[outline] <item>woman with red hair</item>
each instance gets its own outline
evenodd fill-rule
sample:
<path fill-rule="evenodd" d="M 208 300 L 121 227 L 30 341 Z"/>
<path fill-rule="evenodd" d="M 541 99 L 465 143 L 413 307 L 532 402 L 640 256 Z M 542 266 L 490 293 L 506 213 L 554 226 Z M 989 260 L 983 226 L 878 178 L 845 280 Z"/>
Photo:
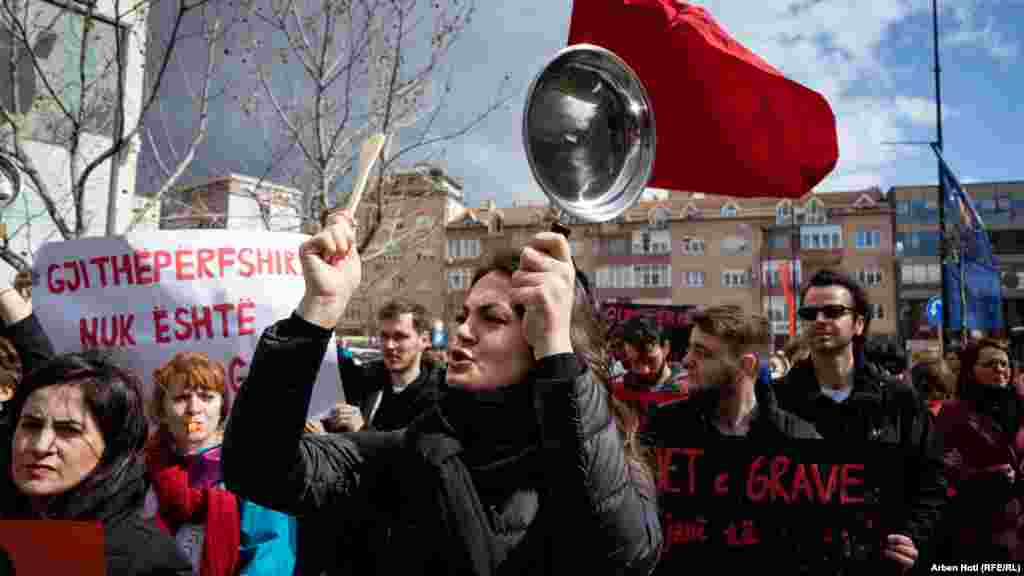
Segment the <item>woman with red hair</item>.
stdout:
<path fill-rule="evenodd" d="M 155 518 L 158 525 L 174 536 L 181 550 L 192 562 L 195 574 L 202 576 L 220 576 L 269 574 L 292 574 L 295 564 L 294 537 L 295 523 L 291 517 L 242 500 L 222 487 L 220 459 L 220 447 L 231 401 L 223 366 L 202 353 L 180 352 L 153 374 L 153 393 L 148 408 L 158 428 L 147 445 L 147 464 L 152 485 L 144 515 Z"/>

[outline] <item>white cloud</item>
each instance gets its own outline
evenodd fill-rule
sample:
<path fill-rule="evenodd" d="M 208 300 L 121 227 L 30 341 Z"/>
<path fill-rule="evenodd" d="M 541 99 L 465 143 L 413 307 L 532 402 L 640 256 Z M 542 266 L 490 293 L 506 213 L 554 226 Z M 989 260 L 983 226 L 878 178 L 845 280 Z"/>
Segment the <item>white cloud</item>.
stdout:
<path fill-rule="evenodd" d="M 904 117 L 913 124 L 924 126 L 935 126 L 936 122 L 936 110 L 935 101 L 930 98 L 908 97 L 898 97 L 894 99 L 894 103 L 899 114 Z M 960 115 L 959 110 L 947 104 L 943 106 L 943 120 L 954 118 Z"/>
<path fill-rule="evenodd" d="M 951 47 L 959 47 L 970 46 L 978 48 L 988 53 L 993 59 L 1005 63 L 1015 60 L 1019 51 L 1019 46 L 1017 42 L 1007 39 L 1001 32 L 996 29 L 994 15 L 988 15 L 983 25 L 979 23 L 977 0 L 958 3 L 952 9 L 955 25 L 955 29 L 943 35 L 941 40 L 943 45 Z"/>

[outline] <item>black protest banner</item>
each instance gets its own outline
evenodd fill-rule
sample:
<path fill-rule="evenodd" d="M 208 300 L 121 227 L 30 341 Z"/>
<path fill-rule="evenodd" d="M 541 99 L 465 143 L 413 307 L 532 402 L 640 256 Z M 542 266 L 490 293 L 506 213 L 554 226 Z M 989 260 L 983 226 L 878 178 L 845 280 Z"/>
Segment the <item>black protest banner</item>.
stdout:
<path fill-rule="evenodd" d="M 881 541 L 896 522 L 906 498 L 903 481 L 904 454 L 897 448 L 874 443 L 853 444 L 816 440 L 794 440 L 769 446 L 738 437 L 694 446 L 656 447 L 657 485 L 665 539 L 662 564 L 671 566 L 683 560 L 688 566 L 697 555 L 736 553 L 783 558 L 793 562 L 818 561 L 832 557 L 877 559 Z"/>
<path fill-rule="evenodd" d="M 616 333 L 616 329 L 624 324 L 630 319 L 637 316 L 643 316 L 653 318 L 658 326 L 667 331 L 671 342 L 672 356 L 673 360 L 681 360 L 685 354 L 685 350 L 688 343 L 691 319 L 696 307 L 691 305 L 650 305 L 614 302 L 607 302 L 602 304 L 601 311 L 611 328 L 613 337 Z"/>

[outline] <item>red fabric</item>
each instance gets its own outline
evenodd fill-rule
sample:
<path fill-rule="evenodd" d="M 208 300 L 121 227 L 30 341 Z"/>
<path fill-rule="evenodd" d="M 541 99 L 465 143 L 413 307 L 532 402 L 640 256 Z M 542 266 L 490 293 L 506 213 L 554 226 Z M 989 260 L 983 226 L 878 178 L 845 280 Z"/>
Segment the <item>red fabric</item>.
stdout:
<path fill-rule="evenodd" d="M 240 518 L 239 509 L 235 496 L 226 490 L 215 488 L 194 488 L 189 486 L 188 472 L 183 462 L 174 462 L 166 449 L 151 445 L 147 455 L 147 461 L 153 485 L 159 504 L 157 524 L 173 536 L 184 522 L 203 523 L 205 527 L 200 576 L 233 576 L 239 565 L 240 531 Z"/>
<path fill-rule="evenodd" d="M 657 136 L 656 160 L 649 186 L 742 197 L 802 197 L 832 171 L 838 159 L 838 143 L 834 113 L 822 95 L 784 77 L 781 73 L 730 37 L 705 9 L 676 0 L 574 0 L 568 44 L 589 43 L 609 49 L 629 64 L 641 79 L 652 102 Z"/>
<path fill-rule="evenodd" d="M 788 262 L 781 265 L 779 273 L 785 301 L 787 308 L 787 315 L 789 334 L 791 338 L 796 336 L 796 302 L 795 295 L 792 284 L 792 275 L 791 266 Z"/>

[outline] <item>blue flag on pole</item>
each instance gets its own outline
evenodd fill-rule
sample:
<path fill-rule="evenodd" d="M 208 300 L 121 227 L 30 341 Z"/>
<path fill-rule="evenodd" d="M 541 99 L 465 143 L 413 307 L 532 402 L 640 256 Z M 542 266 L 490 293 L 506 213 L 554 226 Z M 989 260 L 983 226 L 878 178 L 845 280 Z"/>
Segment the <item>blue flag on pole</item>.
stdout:
<path fill-rule="evenodd" d="M 975 205 L 945 161 L 936 145 L 931 145 L 939 160 L 941 183 L 944 196 L 947 231 L 956 231 L 960 239 L 960 262 L 942 262 L 942 271 L 946 281 L 943 305 L 948 307 L 951 327 L 963 326 L 961 318 L 961 307 L 966 314 L 966 325 L 967 329 L 995 330 L 1003 328 L 1000 273 L 999 264 L 993 252 L 990 239 Z M 961 297 L 965 303 L 961 306 Z"/>

